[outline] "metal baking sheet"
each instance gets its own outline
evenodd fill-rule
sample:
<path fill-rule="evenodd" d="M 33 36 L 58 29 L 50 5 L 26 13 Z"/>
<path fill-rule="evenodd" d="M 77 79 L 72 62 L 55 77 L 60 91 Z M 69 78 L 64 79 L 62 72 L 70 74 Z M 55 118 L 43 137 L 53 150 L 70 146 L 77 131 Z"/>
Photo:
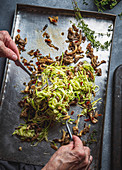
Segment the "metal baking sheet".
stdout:
<path fill-rule="evenodd" d="M 20 91 L 24 89 L 23 82 L 29 82 L 29 76 L 20 68 L 15 65 L 13 61 L 9 61 L 7 64 L 7 70 L 6 75 L 4 81 L 4 92 L 2 96 L 2 100 L 0 108 L 0 159 L 11 161 L 20 162 L 37 165 L 43 165 L 47 163 L 51 156 L 55 151 L 51 148 L 49 143 L 43 141 L 33 148 L 30 143 L 22 142 L 15 136 L 11 136 L 15 129 L 22 121 L 19 116 L 21 112 L 21 108 L 18 106 L 18 102 L 22 99 L 23 96 Z M 48 55 L 49 53 L 54 60 L 56 56 L 60 55 L 67 49 L 68 45 L 65 41 L 67 38 L 68 28 L 72 25 L 70 21 L 77 24 L 74 14 L 74 10 L 58 9 L 49 8 L 34 6 L 18 4 L 16 8 L 15 16 L 13 25 L 12 34 L 13 40 L 17 34 L 17 29 L 21 30 L 20 34 L 22 38 L 27 37 L 28 41 L 25 52 L 22 52 L 22 56 L 28 60 L 32 59 L 26 54 L 32 49 L 39 49 L 43 55 Z M 107 62 L 101 65 L 102 71 L 102 76 L 96 78 L 96 84 L 99 85 L 100 89 L 96 96 L 96 99 L 102 98 L 101 103 L 97 103 L 97 107 L 102 116 L 98 118 L 99 122 L 95 125 L 91 125 L 91 131 L 95 128 L 98 132 L 96 137 L 98 142 L 90 145 L 92 155 L 94 159 L 92 165 L 92 169 L 99 169 L 101 165 L 101 156 L 102 142 L 105 114 L 106 92 L 107 88 L 107 84 L 109 69 L 112 44 L 106 52 L 101 50 L 97 52 L 94 49 L 94 54 L 99 56 L 99 61 L 104 60 Z M 105 35 L 102 37 L 97 37 L 102 43 L 108 40 L 113 39 L 113 35 L 116 15 L 96 13 L 98 12 L 81 11 L 84 20 L 89 26 L 93 30 L 97 33 L 102 33 Z M 41 31 L 46 24 L 48 24 L 48 28 L 46 30 L 50 35 L 54 45 L 59 47 L 58 51 L 49 47 L 44 41 Z M 49 131 L 49 139 L 52 139 L 61 137 L 60 129 L 65 129 L 65 126 L 57 125 Z M 50 24 L 48 18 L 49 16 L 59 16 L 58 26 Z M 109 25 L 112 25 L 113 29 L 109 38 L 106 35 Z M 81 108 L 77 106 L 78 107 L 71 107 L 70 111 L 74 110 L 76 114 L 81 112 Z M 79 128 L 83 129 L 84 119 L 82 116 Z M 87 41 L 82 45 L 82 49 L 85 51 L 88 42 Z M 87 135 L 80 138 L 86 141 Z M 21 152 L 18 149 L 20 145 L 23 148 Z M 88 60 L 85 56 L 82 60 Z M 64 31 L 64 36 L 60 35 Z M 76 118 L 75 114 L 72 116 Z"/>

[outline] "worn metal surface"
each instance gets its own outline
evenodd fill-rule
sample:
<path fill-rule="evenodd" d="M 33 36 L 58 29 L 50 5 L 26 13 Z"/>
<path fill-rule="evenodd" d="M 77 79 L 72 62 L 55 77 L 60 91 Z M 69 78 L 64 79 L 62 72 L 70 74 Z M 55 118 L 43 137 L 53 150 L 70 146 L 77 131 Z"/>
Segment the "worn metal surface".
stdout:
<path fill-rule="evenodd" d="M 4 147 L 0 147 L 0 158 L 2 159 L 20 162 L 29 163 L 37 165 L 44 164 L 48 161 L 50 157 L 54 152 L 50 147 L 48 143 L 43 142 L 36 147 L 32 147 L 29 143 L 23 143 L 18 139 L 14 136 L 11 135 L 20 122 L 19 116 L 21 111 L 17 104 L 22 98 L 22 94 L 19 92 L 24 89 L 23 82 L 29 82 L 29 77 L 24 71 L 19 68 L 18 69 L 12 61 L 8 66 L 8 71 L 6 79 L 4 95 L 3 96 L 3 102 L 1 108 L 0 118 L 1 124 L 0 126 L 1 130 L 0 136 L 1 138 L 0 145 Z M 52 58 L 58 55 L 61 55 L 62 51 L 66 51 L 68 44 L 64 43 L 67 38 L 67 31 L 70 26 L 71 28 L 70 20 L 76 22 L 73 11 L 69 10 L 54 9 L 48 8 L 34 7 L 23 5 L 18 5 L 15 17 L 15 23 L 13 29 L 13 37 L 16 37 L 18 27 L 21 31 L 20 35 L 23 38 L 27 37 L 28 41 L 26 47 L 27 51 L 21 54 L 28 60 L 31 58 L 27 54 L 28 51 L 32 49 L 40 49 L 41 53 L 45 55 L 50 53 Z M 107 62 L 101 66 L 103 73 L 101 77 L 96 77 L 96 84 L 100 86 L 100 89 L 95 99 L 102 98 L 102 104 L 98 104 L 98 110 L 104 115 L 99 118 L 98 124 L 92 125 L 91 130 L 95 128 L 100 131 L 97 136 L 98 143 L 90 146 L 94 157 L 94 161 L 92 167 L 97 167 L 93 169 L 98 169 L 100 165 L 101 157 L 101 150 L 102 136 L 104 117 L 105 110 L 104 112 L 106 94 L 107 80 L 108 71 L 110 59 L 110 49 L 107 51 L 103 51 L 95 52 L 99 57 L 100 62 L 103 58 Z M 115 15 L 100 14 L 89 12 L 83 12 L 85 22 L 94 30 L 98 33 L 99 32 L 106 33 L 109 25 L 112 24 L 114 28 Z M 59 51 L 52 49 L 45 44 L 41 31 L 45 24 L 49 23 L 48 24 L 47 31 L 53 40 L 53 44 L 59 47 Z M 58 129 L 63 129 L 57 125 L 58 126 L 51 130 L 49 134 L 49 139 L 61 136 Z M 54 15 L 58 15 L 59 19 L 58 26 L 51 25 L 48 20 L 48 17 Z M 82 110 L 78 107 L 70 108 L 70 112 L 73 108 L 76 114 Z M 99 39 L 103 42 L 109 37 L 105 36 Z M 88 43 L 87 42 L 83 44 L 83 49 L 85 52 L 85 48 Z M 22 152 L 18 151 L 19 146 L 22 146 L 23 150 Z M 80 127 L 83 127 L 83 118 L 81 118 L 81 122 Z M 61 32 L 64 32 L 64 36 L 61 35 Z M 110 37 L 112 37 L 113 31 Z M 86 61 L 86 58 L 82 59 Z M 85 139 L 86 137 L 81 138 Z"/>

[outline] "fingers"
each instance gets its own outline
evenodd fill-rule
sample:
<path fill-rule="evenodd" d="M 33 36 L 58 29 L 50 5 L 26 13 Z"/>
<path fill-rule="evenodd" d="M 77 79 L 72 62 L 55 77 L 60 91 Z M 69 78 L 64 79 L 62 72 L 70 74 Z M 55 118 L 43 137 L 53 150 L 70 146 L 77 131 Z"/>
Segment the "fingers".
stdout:
<path fill-rule="evenodd" d="M 90 156 L 90 149 L 88 147 L 84 146 L 84 150 L 86 155 L 88 155 L 89 158 Z"/>
<path fill-rule="evenodd" d="M 79 163 L 78 168 L 81 169 L 81 168 L 85 170 L 88 170 L 92 162 L 92 158 L 93 159 L 91 155 L 90 156 L 90 151 L 89 147 L 83 146 L 83 144 L 80 138 L 76 136 L 73 136 L 74 143 L 74 147 L 73 151 L 77 158 L 77 160 Z"/>
<path fill-rule="evenodd" d="M 11 38 L 10 35 L 7 35 L 6 38 L 6 42 L 5 43 L 6 47 L 7 47 L 13 51 L 14 51 L 14 52 L 17 56 L 17 57 L 20 61 L 20 57 L 18 49 L 15 43 Z"/>
<path fill-rule="evenodd" d="M 6 54 L 4 57 L 8 57 L 8 58 L 15 61 L 17 59 L 21 60 L 20 59 L 20 57 L 18 49 L 15 43 L 11 38 L 8 32 L 6 31 L 0 31 L 0 39 L 4 44 L 4 45 L 7 49 L 3 48 L 2 47 L 2 51 Z M 13 58 L 11 54 L 9 57 L 8 56 L 6 53 L 6 51 L 4 52 L 3 50 L 7 50 L 7 52 L 10 48 L 9 53 L 10 51 L 11 50 L 11 52 L 12 50 L 15 56 L 16 54 L 17 58 L 14 56 Z"/>
<path fill-rule="evenodd" d="M 93 160 L 93 158 L 90 154 L 90 160 L 89 158 L 90 166 Z"/>
<path fill-rule="evenodd" d="M 16 61 L 18 57 L 17 56 L 15 52 L 10 49 L 6 47 L 2 41 L 0 41 L 0 55 L 1 57 L 5 57 L 10 59 L 14 61 Z"/>
<path fill-rule="evenodd" d="M 84 169 L 86 170 L 90 170 L 90 166 L 92 162 L 93 158 L 90 154 L 90 149 L 88 147 L 84 147 L 85 154 L 84 165 Z"/>
<path fill-rule="evenodd" d="M 84 161 L 86 168 L 84 169 L 88 170 L 92 161 L 92 156 L 90 154 L 90 149 L 88 147 L 84 147 L 85 155 L 85 160 Z"/>
<path fill-rule="evenodd" d="M 89 161 L 89 162 L 86 168 L 84 169 L 86 170 L 90 170 L 90 166 L 92 162 L 93 158 L 90 154 Z"/>

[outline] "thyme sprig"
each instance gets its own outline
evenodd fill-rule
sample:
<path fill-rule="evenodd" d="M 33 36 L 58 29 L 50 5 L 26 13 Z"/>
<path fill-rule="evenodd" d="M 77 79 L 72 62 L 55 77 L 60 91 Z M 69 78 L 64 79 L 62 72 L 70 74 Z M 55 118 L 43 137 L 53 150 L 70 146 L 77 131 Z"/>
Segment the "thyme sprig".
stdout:
<path fill-rule="evenodd" d="M 87 5 L 89 4 L 85 1 L 87 0 L 83 0 L 83 5 Z"/>
<path fill-rule="evenodd" d="M 88 26 L 89 25 L 85 23 L 81 14 L 80 9 L 78 6 L 77 2 L 74 0 L 72 2 L 75 13 L 76 18 L 78 22 L 78 25 L 77 26 L 82 29 L 83 32 L 87 38 L 91 43 L 92 46 L 98 50 L 100 47 L 102 50 L 106 50 L 104 49 L 108 50 L 109 45 L 110 47 L 111 41 L 112 40 L 104 42 L 104 44 L 101 44 L 101 42 L 96 40 L 97 36 L 94 35 L 96 34 L 95 31 L 91 30 Z M 111 24 L 108 28 L 108 31 L 112 31 L 112 26 Z M 105 35 L 102 33 L 98 33 L 99 37 L 101 34 L 101 36 Z M 110 37 L 110 33 L 105 34 L 109 37 Z"/>
<path fill-rule="evenodd" d="M 119 14 L 117 15 L 121 18 L 119 19 L 122 19 L 122 12 Z"/>
<path fill-rule="evenodd" d="M 94 0 L 95 5 L 97 6 L 98 12 L 102 12 L 108 8 L 109 6 L 110 9 L 114 8 L 117 4 L 118 3 L 117 0 Z"/>
<path fill-rule="evenodd" d="M 97 143 L 97 137 L 96 139 L 97 134 L 97 130 L 95 129 L 94 129 L 89 136 L 87 140 L 87 144 Z"/>

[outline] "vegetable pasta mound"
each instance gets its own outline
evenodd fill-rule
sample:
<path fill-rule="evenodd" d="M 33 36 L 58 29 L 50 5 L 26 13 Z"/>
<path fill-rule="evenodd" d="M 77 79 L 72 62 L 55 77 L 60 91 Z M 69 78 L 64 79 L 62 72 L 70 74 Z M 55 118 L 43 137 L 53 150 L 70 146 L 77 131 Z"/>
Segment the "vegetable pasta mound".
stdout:
<path fill-rule="evenodd" d="M 20 117 L 24 118 L 25 123 L 16 128 L 13 135 L 17 135 L 24 141 L 39 142 L 43 140 L 43 139 L 48 140 L 48 132 L 51 127 L 57 122 L 65 122 L 68 118 L 71 122 L 70 116 L 68 113 L 70 106 L 73 105 L 79 104 L 80 107 L 82 107 L 82 112 L 76 116 L 80 117 L 82 115 L 90 116 L 89 117 L 93 124 L 98 121 L 94 115 L 96 111 L 94 106 L 96 103 L 94 99 L 98 87 L 95 83 L 95 72 L 93 67 L 88 62 L 84 61 L 85 62 L 80 62 L 77 66 L 73 67 L 74 66 L 66 66 L 62 65 L 57 62 L 53 63 L 49 65 L 44 64 L 43 70 L 40 75 L 33 75 L 24 92 L 27 95 L 19 103 L 22 108 L 22 111 Z"/>

